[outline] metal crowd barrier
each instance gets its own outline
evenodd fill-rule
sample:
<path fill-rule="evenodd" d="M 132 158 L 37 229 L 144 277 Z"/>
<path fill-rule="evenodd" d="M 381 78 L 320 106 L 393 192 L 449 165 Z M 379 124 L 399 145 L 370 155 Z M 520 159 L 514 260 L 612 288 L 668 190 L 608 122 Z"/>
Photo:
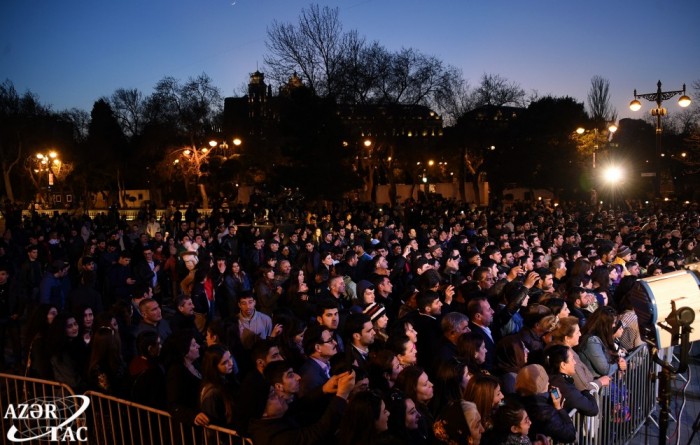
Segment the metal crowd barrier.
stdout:
<path fill-rule="evenodd" d="M 213 426 L 203 428 L 184 424 L 174 419 L 167 412 L 93 391 L 89 391 L 84 394 L 90 398 L 90 415 L 87 420 L 95 445 L 109 445 L 118 444 L 147 445 L 156 444 L 253 445 L 250 439 L 239 436 L 235 431 Z"/>
<path fill-rule="evenodd" d="M 182 424 L 176 420 L 167 412 L 93 391 L 89 391 L 84 394 L 90 403 L 81 419 L 71 425 L 74 431 L 77 427 L 87 427 L 87 441 L 63 441 L 73 443 L 88 443 L 92 445 L 142 445 L 161 444 L 204 445 L 252 445 L 252 440 L 238 435 L 235 431 L 215 426 L 201 427 Z M 7 408 L 11 405 L 19 416 L 21 405 L 35 401 L 40 404 L 49 401 L 59 401 L 69 398 L 76 398 L 74 391 L 67 385 L 51 381 L 0 373 L 0 443 L 5 443 L 10 429 L 15 425 L 25 438 L 39 433 L 31 427 L 44 425 L 44 421 L 33 419 L 26 420 L 6 418 Z M 29 444 L 46 444 L 48 437 L 42 439 L 28 440 L 22 442 Z M 73 413 L 72 412 L 58 414 L 60 422 Z M 46 422 L 46 427 L 54 425 L 58 422 Z M 27 410 L 26 415 L 32 417 Z"/>
<path fill-rule="evenodd" d="M 572 417 L 579 435 L 578 445 L 618 445 L 627 444 L 641 428 L 656 406 L 656 400 L 655 381 L 651 377 L 654 367 L 653 360 L 646 347 L 640 347 L 627 356 L 628 367 L 626 372 L 621 376 L 617 375 L 611 382 L 610 386 L 603 388 L 596 397 L 599 409 L 598 416 L 590 417 L 584 416 L 579 413 L 574 413 Z"/>
<path fill-rule="evenodd" d="M 8 431 L 15 425 L 45 428 L 57 423 L 42 420 L 34 416 L 30 411 L 22 412 L 22 405 L 34 402 L 43 403 L 56 400 L 63 400 L 76 396 L 73 390 L 67 385 L 56 382 L 21 376 L 0 373 L 0 443 L 6 443 L 8 439 Z M 46 437 L 43 442 L 39 439 L 29 440 L 30 435 L 38 435 L 37 431 L 21 431 L 15 437 L 25 439 L 22 443 L 31 444 L 46 444 Z M 12 407 L 18 417 L 27 417 L 24 419 L 12 419 L 8 410 Z M 75 426 L 85 426 L 78 422 Z"/>

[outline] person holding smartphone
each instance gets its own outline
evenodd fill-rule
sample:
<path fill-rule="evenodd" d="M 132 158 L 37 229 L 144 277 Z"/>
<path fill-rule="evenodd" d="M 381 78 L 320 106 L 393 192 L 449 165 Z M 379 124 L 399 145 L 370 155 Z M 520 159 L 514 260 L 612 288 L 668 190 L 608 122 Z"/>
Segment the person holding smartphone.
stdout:
<path fill-rule="evenodd" d="M 558 344 L 554 344 L 545 349 L 545 362 L 552 387 L 552 393 L 556 389 L 559 394 L 566 400 L 565 409 L 570 410 L 575 409 L 583 415 L 588 416 L 596 416 L 599 411 L 597 403 L 591 391 L 579 391 L 576 387 L 573 377 L 576 372 L 576 361 L 573 352 L 569 346 Z"/>
<path fill-rule="evenodd" d="M 529 431 L 529 436 L 533 441 L 540 433 L 551 437 L 555 443 L 571 443 L 575 441 L 577 436 L 576 428 L 566 409 L 564 409 L 564 399 L 559 388 L 551 387 L 548 375 L 542 365 L 527 365 L 520 370 L 516 377 L 515 387 L 529 416 L 532 421 L 532 425 Z"/>

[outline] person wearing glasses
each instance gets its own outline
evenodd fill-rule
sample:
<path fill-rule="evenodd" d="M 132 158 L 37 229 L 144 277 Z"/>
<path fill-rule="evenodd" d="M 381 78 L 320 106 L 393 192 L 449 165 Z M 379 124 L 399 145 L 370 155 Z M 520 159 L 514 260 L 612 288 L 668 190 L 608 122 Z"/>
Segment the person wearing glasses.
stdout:
<path fill-rule="evenodd" d="M 304 351 L 308 358 L 299 369 L 299 373 L 301 377 L 300 396 L 305 397 L 317 398 L 321 396 L 323 391 L 323 387 L 330 378 L 330 360 L 338 351 L 337 344 L 331 332 L 323 325 L 309 327 L 306 331 L 303 342 Z"/>

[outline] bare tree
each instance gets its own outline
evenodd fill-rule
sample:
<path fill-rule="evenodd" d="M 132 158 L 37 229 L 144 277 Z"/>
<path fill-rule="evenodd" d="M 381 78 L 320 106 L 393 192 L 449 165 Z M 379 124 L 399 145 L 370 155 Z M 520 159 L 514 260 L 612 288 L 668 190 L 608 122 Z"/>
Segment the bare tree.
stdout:
<path fill-rule="evenodd" d="M 187 139 L 192 143 L 206 137 L 215 126 L 221 112 L 222 97 L 219 89 L 213 85 L 213 80 L 205 73 L 190 79 L 184 84 L 172 77 L 165 77 L 159 81 L 154 89 L 154 93 L 146 99 L 144 108 L 146 118 L 148 122 L 172 125 Z"/>
<path fill-rule="evenodd" d="M 456 123 L 458 118 L 468 111 L 474 108 L 474 96 L 467 81 L 463 77 L 461 72 L 455 68 L 449 68 L 454 70 L 447 83 L 443 89 L 439 90 L 435 96 L 435 107 L 443 116 L 443 121 L 446 126 L 450 126 Z"/>
<path fill-rule="evenodd" d="M 337 8 L 322 7 L 312 4 L 308 9 L 302 9 L 297 25 L 280 23 L 276 21 L 267 30 L 268 38 L 266 45 L 271 54 L 264 59 L 270 70 L 270 77 L 280 83 L 285 82 L 293 72 L 297 73 L 312 91 L 321 96 L 332 96 L 338 93 L 337 89 L 342 61 L 347 45 L 352 44 L 350 35 L 343 32 Z"/>
<path fill-rule="evenodd" d="M 405 48 L 397 53 L 392 54 L 389 60 L 389 69 L 385 71 L 386 76 L 380 79 L 380 101 L 387 103 L 410 105 L 433 105 L 437 96 L 444 96 L 451 86 L 455 83 L 453 79 L 458 75 L 458 71 L 453 67 L 445 68 L 442 62 L 435 57 L 423 54 L 412 48 Z"/>
<path fill-rule="evenodd" d="M 26 155 L 27 151 L 35 144 L 40 136 L 44 121 L 51 118 L 52 114 L 50 108 L 41 104 L 37 96 L 29 91 L 19 96 L 11 80 L 5 80 L 0 86 L 0 163 L 2 168 L 3 182 L 7 198 L 11 201 L 15 200 L 11 179 L 13 170 Z"/>
<path fill-rule="evenodd" d="M 474 92 L 474 106 L 490 105 L 497 106 L 525 106 L 525 101 L 526 93 L 517 82 L 510 82 L 505 78 L 499 75 L 489 74 L 484 74 L 481 79 L 480 83 Z"/>
<path fill-rule="evenodd" d="M 610 101 L 610 95 L 609 90 L 610 84 L 609 80 L 597 75 L 591 79 L 591 87 L 587 96 L 588 111 L 594 122 L 598 125 L 602 125 L 607 122 L 613 122 L 617 120 L 617 113 Z"/>
<path fill-rule="evenodd" d="M 218 128 L 222 101 L 221 93 L 208 75 L 202 74 L 191 79 L 183 84 L 171 77 L 165 77 L 156 85 L 154 93 L 146 100 L 145 112 L 149 122 L 161 124 L 173 129 L 178 134 L 172 139 L 176 142 L 166 151 L 164 163 L 157 169 L 167 178 L 171 177 L 175 165 L 188 183 L 193 178 L 198 182 L 197 186 L 200 192 L 204 205 L 208 206 L 208 199 L 204 183 L 202 181 L 204 160 L 210 155 L 200 150 Z M 173 164 L 175 158 L 184 152 L 188 153 L 188 163 Z"/>
<path fill-rule="evenodd" d="M 140 134 L 144 116 L 145 103 L 142 93 L 136 89 L 129 89 L 119 88 L 111 95 L 110 102 L 115 115 L 121 126 L 124 133 L 127 137 L 133 137 Z"/>
<path fill-rule="evenodd" d="M 365 104 L 377 101 L 378 93 L 378 86 L 381 79 L 386 77 L 389 70 L 391 56 L 389 52 L 377 42 L 368 45 L 363 38 L 358 37 L 356 32 L 352 31 L 349 35 L 346 51 L 342 61 L 339 101 L 344 103 L 357 104 Z"/>
<path fill-rule="evenodd" d="M 73 108 L 60 112 L 61 118 L 71 123 L 74 130 L 74 140 L 77 142 L 83 142 L 87 138 L 90 119 L 90 114 L 84 110 L 76 108 Z"/>

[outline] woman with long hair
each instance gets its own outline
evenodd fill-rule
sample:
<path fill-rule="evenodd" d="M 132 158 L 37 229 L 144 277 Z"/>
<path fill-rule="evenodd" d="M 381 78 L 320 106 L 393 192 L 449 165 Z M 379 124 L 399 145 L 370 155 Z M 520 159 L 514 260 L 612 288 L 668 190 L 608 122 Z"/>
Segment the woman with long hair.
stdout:
<path fill-rule="evenodd" d="M 572 316 L 561 318 L 557 327 L 552 333 L 552 345 L 561 344 L 573 349 L 571 349 L 576 365 L 576 371 L 574 376 L 574 382 L 578 390 L 598 391 L 603 386 L 608 386 L 611 378 L 606 375 L 596 379 L 591 370 L 580 358 L 576 350 L 580 340 L 581 334 L 578 318 Z"/>
<path fill-rule="evenodd" d="M 405 396 L 401 391 L 392 391 L 387 399 L 387 406 L 391 414 L 388 423 L 390 433 L 392 437 L 404 444 L 409 445 L 420 445 L 428 443 L 428 438 L 424 431 L 420 430 L 421 417 L 414 400 Z"/>
<path fill-rule="evenodd" d="M 205 351 L 202 361 L 202 383 L 199 402 L 202 411 L 209 419 L 211 424 L 226 428 L 235 428 L 233 415 L 234 410 L 233 394 L 235 389 L 230 377 L 233 372 L 233 359 L 229 350 L 221 345 L 212 345 Z"/>
<path fill-rule="evenodd" d="M 320 289 L 328 280 L 330 278 L 336 275 L 333 257 L 331 251 L 327 251 L 320 254 L 320 262 L 315 272 L 315 285 L 316 289 Z"/>
<path fill-rule="evenodd" d="M 494 374 L 498 376 L 503 384 L 502 391 L 506 394 L 515 394 L 515 379 L 518 371 L 527 364 L 529 352 L 517 333 L 503 338 L 496 344 L 494 367 Z"/>
<path fill-rule="evenodd" d="M 91 338 L 95 319 L 95 315 L 92 307 L 88 306 L 82 306 L 78 308 L 77 314 L 79 318 L 80 330 L 80 336 L 88 346 L 91 342 Z"/>
<path fill-rule="evenodd" d="M 126 379 L 127 367 L 121 353 L 121 343 L 117 333 L 110 327 L 102 327 L 94 331 L 91 343 L 91 352 L 88 367 L 88 386 L 92 389 L 110 395 L 121 397 L 128 397 Z"/>
<path fill-rule="evenodd" d="M 393 387 L 397 377 L 403 368 L 395 354 L 391 351 L 387 349 L 380 349 L 382 350 L 370 351 L 367 370 L 370 388 L 381 391 L 384 394 L 388 394 Z"/>
<path fill-rule="evenodd" d="M 234 283 L 234 288 L 236 292 L 236 295 L 241 295 L 241 293 L 252 291 L 252 283 L 250 278 L 246 272 L 242 268 L 239 260 L 234 260 L 231 264 L 231 272 Z"/>
<path fill-rule="evenodd" d="M 489 443 L 496 445 L 532 445 L 529 435 L 530 428 L 532 423 L 525 408 L 519 403 L 513 400 L 498 408 L 494 416 L 494 426 L 493 433 L 489 438 Z M 548 439 L 541 434 L 537 439 L 541 445 L 547 444 Z"/>
<path fill-rule="evenodd" d="M 50 325 L 58 314 L 56 307 L 48 304 L 40 304 L 32 315 L 28 324 L 26 332 L 26 338 L 30 340 L 26 369 L 26 376 L 33 377 L 49 380 L 53 380 L 53 374 L 49 360 L 48 338 Z"/>
<path fill-rule="evenodd" d="M 433 389 L 433 385 L 428 376 L 419 366 L 410 366 L 401 371 L 397 378 L 394 389 L 400 391 L 408 398 L 412 399 L 416 403 L 416 408 L 420 414 L 421 418 L 419 426 L 421 433 L 420 435 L 426 437 L 432 442 L 433 436 L 432 427 L 434 419 L 429 408 L 429 404 L 433 398 L 434 393 Z"/>
<path fill-rule="evenodd" d="M 362 391 L 353 395 L 348 404 L 343 415 L 336 437 L 339 445 L 350 445 L 365 444 L 370 445 L 381 443 L 388 429 L 388 421 L 390 417 L 390 413 L 386 406 L 385 402 L 379 394 L 371 391 Z"/>
<path fill-rule="evenodd" d="M 275 338 L 281 354 L 290 364 L 294 369 L 298 369 L 302 365 L 306 358 L 303 352 L 303 338 L 307 328 L 307 324 L 303 321 L 290 314 L 283 313 L 281 310 L 273 318 L 273 326 L 278 324 L 282 326 L 281 333 Z"/>
<path fill-rule="evenodd" d="M 551 385 L 559 389 L 564 401 L 564 408 L 569 411 L 575 409 L 584 416 L 595 416 L 599 413 L 597 403 L 590 391 L 581 391 L 576 388 L 573 377 L 576 372 L 576 363 L 573 352 L 570 347 L 563 345 L 554 345 L 546 349 L 545 362 L 545 366 L 549 376 Z"/>
<path fill-rule="evenodd" d="M 580 358 L 591 370 L 595 377 L 606 376 L 612 376 L 619 370 L 625 371 L 627 366 L 625 359 L 619 353 L 615 340 L 622 335 L 622 324 L 617 319 L 616 311 L 612 307 L 604 306 L 598 308 L 588 319 L 583 329 L 578 351 Z"/>
<path fill-rule="evenodd" d="M 622 279 L 615 293 L 615 299 L 618 303 L 617 306 L 619 314 L 619 319 L 622 323 L 623 327 L 623 331 L 622 335 L 619 339 L 620 346 L 629 352 L 645 344 L 641 338 L 638 319 L 630 298 L 629 297 L 629 292 L 637 281 L 637 277 L 631 276 L 627 276 Z"/>
<path fill-rule="evenodd" d="M 202 375 L 196 364 L 199 357 L 199 345 L 196 341 L 194 332 L 190 330 L 184 330 L 172 334 L 165 342 L 163 352 L 166 365 L 166 378 L 167 404 L 168 410 L 174 418 L 185 424 L 203 426 L 209 423 L 208 416 L 199 410 L 199 389 L 201 385 Z"/>
<path fill-rule="evenodd" d="M 310 301 L 311 296 L 311 292 L 306 280 L 304 270 L 299 268 L 293 268 L 290 273 L 289 286 L 286 295 L 286 302 L 297 318 L 304 320 L 311 320 L 314 316 L 314 308 Z"/>
<path fill-rule="evenodd" d="M 612 295 L 610 291 L 611 279 L 610 269 L 606 266 L 599 266 L 594 269 L 591 275 L 591 279 L 593 286 L 593 291 L 597 300 L 598 306 L 605 306 L 609 304 L 609 300 Z"/>
<path fill-rule="evenodd" d="M 466 363 L 470 373 L 473 375 L 479 374 L 485 372 L 482 367 L 485 362 L 487 352 L 484 338 L 478 333 L 469 332 L 461 335 L 460 336 L 457 341 L 457 355 L 460 361 Z"/>
<path fill-rule="evenodd" d="M 79 336 L 80 328 L 75 316 L 66 312 L 57 314 L 49 328 L 48 339 L 49 345 L 47 351 L 49 355 L 54 380 L 66 384 L 75 390 L 82 392 L 84 388 L 84 373 L 87 362 L 87 346 Z"/>
<path fill-rule="evenodd" d="M 493 376 L 483 375 L 476 375 L 469 381 L 463 394 L 463 399 L 475 403 L 481 417 L 481 422 L 485 431 L 489 431 L 493 427 L 492 418 L 494 411 L 504 399 L 499 380 Z"/>
<path fill-rule="evenodd" d="M 432 403 L 433 413 L 437 414 L 450 403 L 457 402 L 462 399 L 463 394 L 471 377 L 466 363 L 454 362 L 441 362 L 434 375 L 435 382 L 434 395 Z"/>
<path fill-rule="evenodd" d="M 254 286 L 254 292 L 257 302 L 256 309 L 265 314 L 271 317 L 278 304 L 279 298 L 282 292 L 282 288 L 275 283 L 275 274 L 274 269 L 268 266 L 261 266 L 258 270 L 259 277 Z"/>

